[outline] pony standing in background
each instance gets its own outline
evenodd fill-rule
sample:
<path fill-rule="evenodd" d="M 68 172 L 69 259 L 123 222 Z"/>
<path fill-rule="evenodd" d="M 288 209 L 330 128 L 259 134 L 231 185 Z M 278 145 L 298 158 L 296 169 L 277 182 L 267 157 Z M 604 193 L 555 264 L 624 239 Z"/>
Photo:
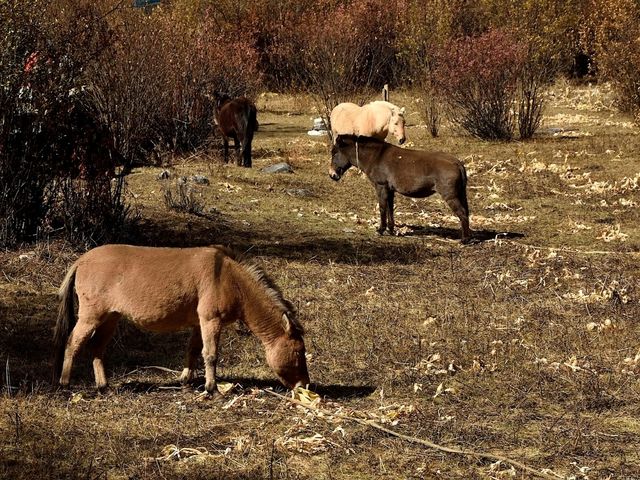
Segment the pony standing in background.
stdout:
<path fill-rule="evenodd" d="M 405 129 L 404 107 L 401 108 L 389 102 L 383 101 L 375 101 L 361 107 L 353 103 L 340 103 L 331 111 L 330 120 L 333 141 L 334 145 L 338 135 L 357 135 L 376 138 L 384 141 L 390 132 L 401 146 L 406 140 Z"/>
<path fill-rule="evenodd" d="M 232 99 L 227 95 L 215 93 L 215 122 L 222 136 L 224 144 L 224 162 L 228 163 L 229 138 L 233 139 L 237 157 L 237 164 L 249 168 L 252 166 L 251 154 L 251 149 L 254 132 L 258 131 L 257 110 L 255 104 L 247 98 L 243 97 Z"/>

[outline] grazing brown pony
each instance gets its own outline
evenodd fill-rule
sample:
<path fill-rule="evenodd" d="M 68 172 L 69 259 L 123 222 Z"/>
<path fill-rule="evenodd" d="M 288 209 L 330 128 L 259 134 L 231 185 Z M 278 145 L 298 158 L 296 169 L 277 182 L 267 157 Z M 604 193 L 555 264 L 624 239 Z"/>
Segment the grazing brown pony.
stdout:
<path fill-rule="evenodd" d="M 381 218 L 378 233 L 382 234 L 387 228 L 392 235 L 394 228 L 394 196 L 396 192 L 412 198 L 423 198 L 438 192 L 460 220 L 462 228 L 462 240 L 465 244 L 470 239 L 469 214 L 466 191 L 467 176 L 464 164 L 452 155 L 440 152 L 426 152 L 400 148 L 375 138 L 350 135 L 340 135 L 332 149 L 332 159 L 329 175 L 333 180 L 338 181 L 347 169 L 354 165 L 361 169 L 373 184 L 377 192 Z"/>
<path fill-rule="evenodd" d="M 184 369 L 180 378 L 184 384 L 193 378 L 198 356 L 201 352 L 205 362 L 206 392 L 216 392 L 216 366 L 218 355 L 218 345 L 222 327 L 238 319 L 243 321 L 265 346 L 267 362 L 284 385 L 291 388 L 309 383 L 302 328 L 295 318 L 292 305 L 284 299 L 280 291 L 258 267 L 237 261 L 230 250 L 220 246 L 197 248 L 158 248 L 123 245 L 105 245 L 91 250 L 79 258 L 70 268 L 60 288 L 61 303 L 54 336 L 56 352 L 53 377 L 64 387 L 68 386 L 74 357 L 81 346 L 89 342 L 97 388 L 104 389 L 107 385 L 103 362 L 104 353 L 120 319 L 124 316 L 139 327 L 158 332 L 167 332 L 185 328 L 192 328 Z M 74 287 L 78 300 L 78 318 L 76 324 L 74 312 Z"/>
<path fill-rule="evenodd" d="M 224 146 L 224 162 L 228 163 L 229 138 L 233 139 L 237 158 L 237 165 L 241 165 L 248 168 L 252 167 L 251 150 L 253 137 L 259 126 L 257 119 L 257 110 L 255 104 L 245 97 L 241 97 L 233 99 L 227 95 L 215 93 L 216 106 L 215 111 L 215 122 L 222 135 Z"/>

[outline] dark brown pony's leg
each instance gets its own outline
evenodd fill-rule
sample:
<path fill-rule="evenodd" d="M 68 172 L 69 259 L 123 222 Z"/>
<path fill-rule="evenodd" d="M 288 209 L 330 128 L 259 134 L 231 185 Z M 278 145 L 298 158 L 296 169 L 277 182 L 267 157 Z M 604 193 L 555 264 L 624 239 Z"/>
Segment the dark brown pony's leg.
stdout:
<path fill-rule="evenodd" d="M 202 353 L 204 359 L 205 369 L 205 389 L 209 394 L 213 394 L 217 393 L 216 384 L 216 376 L 217 356 L 218 344 L 222 327 L 222 321 L 220 317 L 205 317 L 200 315 L 200 327 L 202 335 L 203 348 Z"/>
<path fill-rule="evenodd" d="M 238 166 L 242 166 L 241 146 L 240 135 L 237 134 L 233 136 L 234 142 L 234 146 L 236 158 L 236 165 Z"/>
<path fill-rule="evenodd" d="M 228 163 L 229 144 L 229 140 L 227 136 L 223 134 L 223 149 L 224 163 Z"/>
<path fill-rule="evenodd" d="M 194 379 L 198 357 L 202 352 L 203 346 L 201 330 L 199 326 L 194 326 L 187 349 L 185 361 L 185 366 L 179 379 L 182 384 L 186 384 Z"/>
<path fill-rule="evenodd" d="M 388 228 L 389 231 L 392 235 L 394 232 L 395 225 L 394 216 L 394 200 L 395 192 L 392 190 L 388 190 L 387 199 L 387 206 Z"/>
<path fill-rule="evenodd" d="M 381 236 L 387 228 L 387 213 L 389 192 L 388 188 L 380 185 L 376 185 L 376 191 L 378 196 L 378 200 L 380 211 L 380 225 L 377 231 Z"/>
<path fill-rule="evenodd" d="M 447 203 L 456 216 L 460 219 L 462 231 L 462 242 L 467 243 L 470 239 L 469 216 L 468 207 L 466 204 L 466 198 L 462 199 L 456 198 L 452 198 L 450 199 L 446 199 Z"/>
<path fill-rule="evenodd" d="M 103 323 L 96 329 L 89 341 L 89 345 L 93 361 L 94 375 L 97 389 L 102 391 L 106 388 L 108 384 L 105 373 L 103 361 L 106 348 L 116 329 L 120 318 L 119 314 L 113 314 Z"/>

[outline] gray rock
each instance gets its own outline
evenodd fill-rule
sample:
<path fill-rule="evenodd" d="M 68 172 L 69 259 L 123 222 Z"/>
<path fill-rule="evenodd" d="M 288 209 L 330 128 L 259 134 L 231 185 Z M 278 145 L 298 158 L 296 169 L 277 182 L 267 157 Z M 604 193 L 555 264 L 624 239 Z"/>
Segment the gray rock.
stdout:
<path fill-rule="evenodd" d="M 289 164 L 285 162 L 281 162 L 264 168 L 263 167 L 262 172 L 267 173 L 293 173 L 293 168 Z"/>
<path fill-rule="evenodd" d="M 209 185 L 210 183 L 209 179 L 206 176 L 202 175 L 195 175 L 189 178 L 196 184 L 206 185 Z"/>
<path fill-rule="evenodd" d="M 288 195 L 296 197 L 301 197 L 305 198 L 314 197 L 314 193 L 307 189 L 286 189 L 285 191 Z"/>

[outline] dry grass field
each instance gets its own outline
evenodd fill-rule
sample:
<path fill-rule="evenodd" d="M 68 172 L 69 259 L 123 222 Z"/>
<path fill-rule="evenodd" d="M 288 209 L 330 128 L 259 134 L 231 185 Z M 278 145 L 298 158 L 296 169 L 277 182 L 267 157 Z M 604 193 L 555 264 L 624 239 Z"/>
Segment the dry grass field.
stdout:
<path fill-rule="evenodd" d="M 0 402 L 0 477 L 15 479 L 56 478 L 99 479 L 189 479 L 534 478 L 534 474 L 501 462 L 435 450 L 348 419 L 363 419 L 408 436 L 460 448 L 510 457 L 554 478 L 640 480 L 640 128 L 614 110 L 608 87 L 558 85 L 551 91 L 544 124 L 532 142 L 484 143 L 444 127 L 440 138 L 431 139 L 419 113 L 421 104 L 412 94 L 393 94 L 391 99 L 409 110 L 409 148 L 449 150 L 466 163 L 474 245 L 459 244 L 459 222 L 437 196 L 424 200 L 396 199 L 398 236 L 378 236 L 374 190 L 354 168 L 338 184 L 327 176 L 329 156 L 325 138 L 306 136 L 314 115 L 310 101 L 269 94 L 258 99 L 260 127 L 254 145 L 254 169 L 223 165 L 215 147 L 187 158 L 170 159 L 170 179 L 158 180 L 161 168 L 135 169 L 128 182 L 138 221 L 126 234 L 130 243 L 159 246 L 230 245 L 262 265 L 297 308 L 305 328 L 310 376 L 322 411 L 310 410 L 264 392 L 269 388 L 286 395 L 265 363 L 260 342 L 230 329 L 223 334 L 219 376 L 234 387 L 224 395 L 204 397 L 202 373 L 193 388 L 181 389 L 176 380 L 189 334 L 155 335 L 122 324 L 106 357 L 111 391 L 98 395 L 86 354 L 76 361 L 70 392 L 50 387 L 51 333 L 57 307 L 56 290 L 67 268 L 80 253 L 62 242 L 44 242 L 0 254 L 0 352 L 2 387 Z M 165 190 L 175 191 L 177 177 L 208 176 L 210 185 L 189 184 L 201 214 L 180 213 L 165 206 Z M 265 174 L 260 169 L 284 160 L 294 166 L 294 174 Z"/>

